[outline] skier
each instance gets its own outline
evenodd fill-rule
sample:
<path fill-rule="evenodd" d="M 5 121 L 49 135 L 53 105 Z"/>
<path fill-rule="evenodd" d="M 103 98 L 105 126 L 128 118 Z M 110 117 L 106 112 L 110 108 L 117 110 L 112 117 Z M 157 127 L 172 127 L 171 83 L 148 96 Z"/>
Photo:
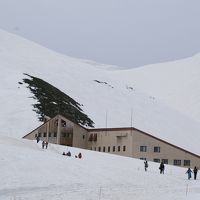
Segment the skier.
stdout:
<path fill-rule="evenodd" d="M 160 165 L 159 170 L 160 168 L 160 174 L 164 174 L 164 171 L 165 167 L 163 162 L 161 162 Z"/>
<path fill-rule="evenodd" d="M 42 145 L 42 149 L 44 149 L 45 143 L 43 140 Z"/>
<path fill-rule="evenodd" d="M 148 162 L 146 161 L 144 161 L 144 166 L 146 172 L 148 167 Z"/>
<path fill-rule="evenodd" d="M 46 140 L 45 144 L 46 150 L 48 147 L 48 142 Z"/>
<path fill-rule="evenodd" d="M 39 136 L 36 136 L 36 138 L 37 144 L 40 140 Z"/>
<path fill-rule="evenodd" d="M 189 167 L 188 170 L 186 172 L 188 175 L 188 179 L 189 181 L 192 176 L 192 171 Z"/>
<path fill-rule="evenodd" d="M 199 169 L 195 166 L 193 170 L 194 174 L 194 180 L 196 180 L 198 170 Z"/>

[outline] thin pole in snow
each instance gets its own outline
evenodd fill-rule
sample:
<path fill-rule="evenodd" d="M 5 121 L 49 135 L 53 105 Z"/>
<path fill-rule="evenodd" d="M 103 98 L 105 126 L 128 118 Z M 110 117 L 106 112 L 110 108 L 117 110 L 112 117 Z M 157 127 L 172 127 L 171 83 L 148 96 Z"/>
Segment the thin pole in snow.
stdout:
<path fill-rule="evenodd" d="M 102 188 L 100 186 L 99 195 L 99 200 L 101 199 Z"/>
<path fill-rule="evenodd" d="M 186 184 L 186 197 L 188 193 L 188 184 Z"/>

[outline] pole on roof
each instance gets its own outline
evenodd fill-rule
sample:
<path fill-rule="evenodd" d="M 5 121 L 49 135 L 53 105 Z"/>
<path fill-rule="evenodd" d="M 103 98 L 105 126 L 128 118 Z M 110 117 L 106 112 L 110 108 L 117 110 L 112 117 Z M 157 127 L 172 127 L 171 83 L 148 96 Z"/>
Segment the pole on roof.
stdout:
<path fill-rule="evenodd" d="M 108 114 L 107 109 L 106 111 L 106 136 L 107 134 L 107 126 Z"/>
<path fill-rule="evenodd" d="M 133 126 L 133 108 L 131 108 L 131 129 Z"/>
<path fill-rule="evenodd" d="M 130 154 L 132 158 L 134 153 L 133 150 L 133 108 L 131 108 L 131 127 L 130 134 L 132 139 L 130 141 Z"/>
<path fill-rule="evenodd" d="M 108 114 L 106 109 L 106 111 L 106 130 L 107 128 L 107 116 Z"/>

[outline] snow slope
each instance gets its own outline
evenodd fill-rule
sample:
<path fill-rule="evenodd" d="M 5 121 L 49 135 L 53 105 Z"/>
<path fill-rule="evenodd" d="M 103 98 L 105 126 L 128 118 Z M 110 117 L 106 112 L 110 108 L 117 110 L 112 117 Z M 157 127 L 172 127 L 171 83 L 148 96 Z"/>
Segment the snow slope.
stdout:
<path fill-rule="evenodd" d="M 200 53 L 192 57 L 176 61 L 156 64 L 142 67 L 132 70 L 132 69 L 114 72 L 116 78 L 119 74 L 122 79 L 128 81 L 126 83 L 138 88 L 144 92 L 157 97 L 163 101 L 167 104 L 193 118 L 199 121 L 200 119 L 200 57 Z"/>
<path fill-rule="evenodd" d="M 125 157 L 111 155 L 104 153 L 96 152 L 49 144 L 49 148 L 42 150 L 40 142 L 38 145 L 35 141 L 30 141 L 0 136 L 0 164 L 1 168 L 0 173 L 0 200 L 63 200 L 67 199 L 74 200 L 128 200 L 132 199 L 145 200 L 156 200 L 160 199 L 165 200 L 186 200 L 199 200 L 200 196 L 200 180 L 197 176 L 197 180 L 187 180 L 186 169 L 166 165 L 165 175 L 159 174 L 159 164 L 149 162 L 149 167 L 147 172 L 144 171 L 144 165 L 143 161 Z M 71 150 L 72 157 L 63 156 L 61 152 Z M 73 156 L 81 151 L 83 155 L 83 159 L 77 159 Z"/>
<path fill-rule="evenodd" d="M 157 92 L 157 96 L 151 94 L 151 91 L 147 91 L 146 85 L 151 85 L 147 78 L 149 74 L 147 68 L 139 73 L 140 70 L 132 69 L 127 71 L 115 66 L 108 66 L 99 64 L 91 61 L 72 58 L 54 52 L 22 38 L 0 30 L 0 92 L 0 104 L 1 116 L 0 121 L 1 135 L 6 135 L 14 137 L 21 137 L 35 128 L 40 124 L 37 120 L 36 115 L 32 110 L 33 99 L 29 98 L 31 95 L 24 85 L 19 85 L 18 82 L 25 78 L 24 73 L 41 78 L 53 85 L 67 94 L 83 105 L 83 110 L 95 123 L 95 127 L 130 127 L 131 125 L 146 132 L 199 155 L 200 155 L 199 143 L 200 137 L 199 131 L 200 127 L 198 120 L 191 119 L 184 110 L 177 111 L 178 107 L 172 108 L 170 103 Z M 139 77 L 136 85 L 132 79 L 132 75 L 136 73 L 135 77 Z M 198 91 L 193 89 L 194 95 L 198 96 Z M 187 82 L 197 80 L 190 77 Z M 182 71 L 178 66 L 174 73 L 178 74 L 178 68 Z M 99 83 L 94 80 L 97 80 L 106 83 Z M 133 119 L 131 123 L 131 112 L 133 115 Z M 168 68 L 166 63 L 165 70 Z M 193 107 L 197 107 L 196 103 Z M 106 112 L 107 114 L 107 122 L 106 119 Z M 189 77 L 189 70 L 187 72 Z"/>

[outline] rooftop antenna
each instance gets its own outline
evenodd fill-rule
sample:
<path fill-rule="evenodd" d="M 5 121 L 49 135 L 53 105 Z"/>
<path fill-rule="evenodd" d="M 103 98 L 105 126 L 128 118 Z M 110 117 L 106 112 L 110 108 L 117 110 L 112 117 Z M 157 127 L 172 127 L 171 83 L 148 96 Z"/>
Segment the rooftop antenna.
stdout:
<path fill-rule="evenodd" d="M 108 113 L 106 109 L 106 111 L 106 136 L 107 134 L 107 121 Z"/>
<path fill-rule="evenodd" d="M 106 130 L 107 128 L 107 116 L 108 114 L 106 109 L 106 111 Z"/>
<path fill-rule="evenodd" d="M 132 139 L 131 140 L 131 145 L 130 152 L 133 156 L 133 108 L 131 108 L 131 123 L 130 134 Z"/>
<path fill-rule="evenodd" d="M 131 108 L 131 129 L 133 126 L 133 108 Z"/>

